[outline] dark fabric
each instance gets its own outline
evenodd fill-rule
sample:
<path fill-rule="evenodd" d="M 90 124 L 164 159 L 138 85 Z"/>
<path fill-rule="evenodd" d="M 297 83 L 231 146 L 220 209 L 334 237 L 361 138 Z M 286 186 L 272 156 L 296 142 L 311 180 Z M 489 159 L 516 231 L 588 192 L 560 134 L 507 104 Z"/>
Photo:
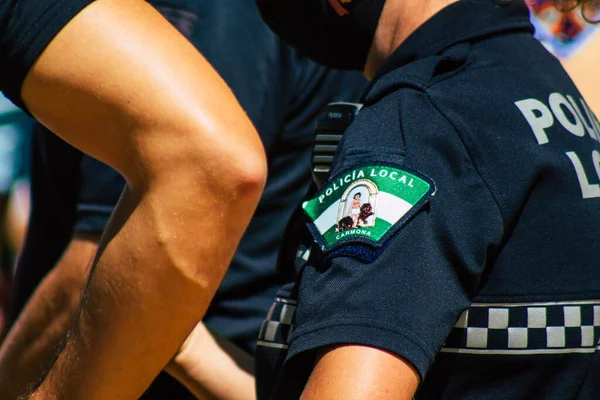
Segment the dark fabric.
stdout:
<path fill-rule="evenodd" d="M 322 107 L 333 101 L 357 101 L 368 83 L 359 73 L 329 70 L 303 58 L 279 40 L 261 20 L 254 2 L 231 0 L 203 2 L 192 0 L 156 0 L 153 4 L 187 36 L 225 79 L 258 130 L 267 152 L 269 172 L 266 188 L 254 217 L 243 238 L 220 288 L 204 320 L 209 326 L 247 351 L 253 353 L 258 332 L 265 314 L 277 289 L 283 281 L 274 269 L 287 220 L 305 193 L 310 182 L 310 155 L 315 119 Z M 33 177 L 33 213 L 23 255 L 19 262 L 14 317 L 18 314 L 40 280 L 54 265 L 67 244 L 72 232 L 102 232 L 123 189 L 124 179 L 107 166 L 76 151 L 64 142 L 60 142 L 42 127 L 38 127 L 35 143 Z M 171 378 L 163 373 L 143 398 L 148 399 L 185 399 L 191 396 Z M 69 172 L 59 178 L 53 177 L 63 171 Z"/>
<path fill-rule="evenodd" d="M 285 42 L 294 47 L 303 55 L 325 66 L 344 69 L 363 71 L 366 63 L 367 57 L 386 0 L 358 0 L 341 2 L 340 0 L 307 0 L 303 1 L 285 0 L 255 0 L 264 20 Z"/>
<path fill-rule="evenodd" d="M 6 96 L 18 106 L 27 111 L 21 99 L 20 93 L 22 84 L 28 72 L 43 51 L 61 29 L 76 15 L 84 8 L 92 2 L 92 0 L 72 0 L 50 1 L 24 0 L 3 0 L 0 4 L 0 88 Z"/>
<path fill-rule="evenodd" d="M 348 343 L 370 345 L 403 357 L 417 369 L 422 380 L 416 399 L 598 398 L 598 345 L 600 337 L 600 189 L 600 125 L 557 60 L 534 39 L 524 4 L 486 0 L 465 0 L 447 7 L 420 28 L 395 51 L 365 97 L 365 105 L 342 139 L 330 181 L 357 167 L 398 164 L 425 175 L 435 183 L 436 192 L 380 249 L 358 240 L 343 243 L 341 251 L 324 252 L 315 245 L 294 287 L 280 293 L 275 302 L 288 305 L 278 313 L 269 313 L 259 336 L 258 364 L 264 363 L 258 387 L 262 398 L 298 398 L 313 367 L 317 349 L 331 344 Z M 280 371 L 276 378 L 268 371 Z"/>

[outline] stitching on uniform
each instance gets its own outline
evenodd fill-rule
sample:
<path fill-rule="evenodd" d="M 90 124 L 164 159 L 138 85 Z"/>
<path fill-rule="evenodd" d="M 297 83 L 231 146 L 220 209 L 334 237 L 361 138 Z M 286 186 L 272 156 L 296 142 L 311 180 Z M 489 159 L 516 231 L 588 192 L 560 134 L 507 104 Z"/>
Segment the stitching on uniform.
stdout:
<path fill-rule="evenodd" d="M 365 106 L 371 106 L 377 103 L 389 95 L 403 89 L 411 89 L 422 92 L 426 89 L 426 87 L 419 76 L 409 73 L 405 73 L 403 78 L 410 78 L 408 79 L 404 79 L 400 82 L 390 85 L 384 89 L 380 89 L 374 85 L 372 89 L 367 92 L 364 99 Z M 376 88 L 377 92 L 373 94 Z"/>

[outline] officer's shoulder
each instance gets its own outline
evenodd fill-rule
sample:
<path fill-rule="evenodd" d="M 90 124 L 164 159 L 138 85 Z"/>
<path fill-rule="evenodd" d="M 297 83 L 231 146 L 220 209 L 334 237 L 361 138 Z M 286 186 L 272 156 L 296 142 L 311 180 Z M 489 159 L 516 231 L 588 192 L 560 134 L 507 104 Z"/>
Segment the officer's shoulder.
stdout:
<path fill-rule="evenodd" d="M 436 85 L 447 80 L 452 77 L 463 72 L 470 63 L 470 54 L 468 44 L 459 44 L 450 48 L 438 55 L 428 57 L 415 61 L 394 69 L 384 75 L 374 84 L 369 92 L 365 97 L 365 101 L 367 104 L 376 102 L 390 94 L 394 94 L 398 96 L 409 96 L 415 94 L 415 92 L 426 92 Z"/>

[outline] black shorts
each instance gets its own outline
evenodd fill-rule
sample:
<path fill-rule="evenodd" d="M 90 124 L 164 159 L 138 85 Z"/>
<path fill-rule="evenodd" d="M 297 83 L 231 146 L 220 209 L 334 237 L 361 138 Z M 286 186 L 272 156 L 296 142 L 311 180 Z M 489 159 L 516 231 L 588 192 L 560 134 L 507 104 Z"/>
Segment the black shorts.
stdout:
<path fill-rule="evenodd" d="M 23 82 L 30 69 L 47 46 L 64 26 L 77 14 L 95 0 L 0 0 L 0 91 L 18 106 L 25 110 L 20 94 Z"/>

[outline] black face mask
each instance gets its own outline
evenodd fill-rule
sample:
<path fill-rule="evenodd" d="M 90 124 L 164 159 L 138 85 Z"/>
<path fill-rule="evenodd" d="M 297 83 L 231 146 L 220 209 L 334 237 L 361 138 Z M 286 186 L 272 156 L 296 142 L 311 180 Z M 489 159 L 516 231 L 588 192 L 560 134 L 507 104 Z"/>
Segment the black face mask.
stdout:
<path fill-rule="evenodd" d="M 286 42 L 297 49 L 299 53 L 319 63 L 329 67 L 342 69 L 363 70 L 366 62 L 367 57 L 384 4 L 386 0 L 256 0 L 259 9 L 265 22 Z"/>

